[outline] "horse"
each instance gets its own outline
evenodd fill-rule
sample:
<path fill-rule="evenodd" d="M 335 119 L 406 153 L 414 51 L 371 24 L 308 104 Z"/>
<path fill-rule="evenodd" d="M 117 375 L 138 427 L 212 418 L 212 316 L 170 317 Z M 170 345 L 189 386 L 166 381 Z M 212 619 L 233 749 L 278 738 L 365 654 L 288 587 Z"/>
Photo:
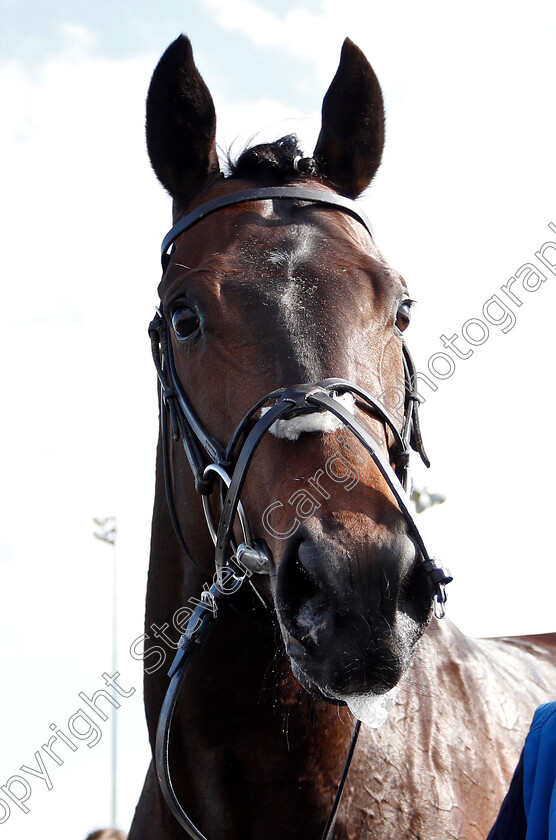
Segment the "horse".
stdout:
<path fill-rule="evenodd" d="M 379 166 L 384 146 L 384 107 L 380 85 L 364 54 L 348 39 L 343 43 L 339 67 L 323 101 L 321 130 L 312 157 L 304 156 L 294 135 L 246 148 L 222 174 L 215 144 L 216 117 L 212 97 L 196 67 L 190 41 L 182 35 L 164 53 L 153 74 L 147 100 L 147 147 L 154 172 L 173 200 L 173 229 L 164 242 L 160 305 L 149 330 L 159 379 L 160 424 L 145 625 L 145 710 L 153 755 L 128 840 L 181 840 L 188 836 L 220 840 L 316 840 L 324 835 L 339 840 L 478 840 L 485 837 L 495 818 L 536 706 L 547 699 L 556 674 L 556 636 L 478 640 L 468 638 L 442 616 L 449 573 L 427 553 L 405 499 L 408 444 L 426 459 L 417 417 L 419 399 L 404 341 L 412 307 L 405 279 L 386 263 L 355 200 L 368 187 Z M 187 649 L 196 649 L 172 706 L 173 723 L 164 761 L 157 746 L 158 719 L 168 717 L 166 653 L 177 650 L 172 683 Z M 376 708 L 379 716 L 354 737 L 354 710 Z M 194 636 L 205 614 L 215 619 L 201 641 Z M 168 787 L 189 821 L 177 818 Z M 166 763 L 172 782 L 163 779 L 159 768 Z M 343 773 L 343 800 L 336 796 Z"/>

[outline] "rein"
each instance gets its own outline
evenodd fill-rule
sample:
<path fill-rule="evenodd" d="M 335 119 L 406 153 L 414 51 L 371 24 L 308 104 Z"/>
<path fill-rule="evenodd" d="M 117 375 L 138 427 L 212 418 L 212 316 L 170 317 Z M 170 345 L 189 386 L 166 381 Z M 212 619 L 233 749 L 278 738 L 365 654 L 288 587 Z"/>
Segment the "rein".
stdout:
<path fill-rule="evenodd" d="M 266 608 L 271 609 L 252 580 L 253 575 L 271 574 L 273 558 L 265 541 L 255 539 L 241 502 L 241 494 L 250 464 L 262 439 L 275 422 L 317 412 L 330 411 L 348 429 L 369 454 L 390 488 L 418 550 L 432 587 L 435 617 L 445 616 L 446 585 L 453 579 L 448 569 L 430 555 L 409 506 L 409 456 L 411 447 L 430 465 L 423 446 L 418 415 L 419 397 L 414 388 L 415 367 L 404 342 L 403 357 L 405 384 L 404 418 L 401 433 L 381 402 L 353 383 L 336 378 L 279 389 L 264 396 L 245 414 L 225 448 L 212 437 L 199 420 L 181 384 L 174 365 L 169 324 L 160 306 L 149 328 L 153 358 L 158 375 L 161 401 L 161 442 L 165 490 L 170 517 L 179 543 L 186 556 L 195 563 L 182 534 L 175 505 L 169 463 L 169 431 L 175 444 L 181 439 L 197 490 L 201 495 L 208 529 L 215 546 L 215 581 L 203 593 L 182 637 L 169 673 L 171 679 L 160 714 L 156 738 L 155 763 L 160 786 L 167 804 L 179 823 L 194 840 L 207 840 L 184 812 L 173 788 L 168 757 L 171 725 L 179 694 L 193 656 L 200 648 L 217 617 L 219 603 L 248 583 Z M 245 202 L 272 199 L 297 200 L 335 208 L 350 214 L 373 236 L 372 228 L 366 216 L 352 200 L 327 191 L 295 187 L 271 187 L 250 189 L 216 198 L 198 207 L 179 221 L 164 238 L 162 245 L 162 267 L 165 272 L 171 258 L 170 250 L 179 236 L 208 215 L 225 207 Z M 386 458 L 369 428 L 335 397 L 351 393 L 360 410 L 382 422 L 393 434 L 394 443 Z M 332 838 L 338 808 L 360 728 L 357 720 L 333 806 L 324 830 L 323 840 Z M 215 527 L 208 500 L 215 489 L 215 480 L 219 481 L 221 512 L 219 523 Z M 241 527 L 242 541 L 237 545 L 232 532 L 237 515 Z M 263 407 L 268 410 L 257 417 Z"/>

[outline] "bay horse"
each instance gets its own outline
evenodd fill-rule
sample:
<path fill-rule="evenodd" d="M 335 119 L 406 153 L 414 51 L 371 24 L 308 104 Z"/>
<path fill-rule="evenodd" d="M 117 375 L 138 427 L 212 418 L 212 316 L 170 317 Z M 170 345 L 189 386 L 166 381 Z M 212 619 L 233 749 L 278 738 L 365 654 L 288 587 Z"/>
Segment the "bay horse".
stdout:
<path fill-rule="evenodd" d="M 145 706 L 153 757 L 129 835 L 130 840 L 178 840 L 189 836 L 220 840 L 318 840 L 324 833 L 339 840 L 478 840 L 488 835 L 536 706 L 547 699 L 556 674 L 556 637 L 472 641 L 447 621 L 433 621 L 433 605 L 442 614 L 449 573 L 428 556 L 404 500 L 409 442 L 426 460 L 417 420 L 418 400 L 403 336 L 412 306 L 404 279 L 386 263 L 355 200 L 370 183 L 380 163 L 384 141 L 384 110 L 380 85 L 364 54 L 348 39 L 343 45 L 339 67 L 323 102 L 321 131 L 312 157 L 304 157 L 293 136 L 245 149 L 226 175 L 221 172 L 215 142 L 216 117 L 212 98 L 195 65 L 189 40 L 183 35 L 168 48 L 153 74 L 147 101 L 147 145 L 153 169 L 173 200 L 174 227 L 164 242 L 160 306 L 149 330 L 160 383 L 160 422 L 145 637 L 157 645 L 145 648 Z M 384 709 L 393 706 L 383 726 L 362 727 L 339 809 L 325 831 L 350 746 L 356 706 Z M 180 672 L 179 658 L 195 647 L 179 696 L 170 701 L 173 729 L 162 759 L 156 743 L 159 718 L 168 719 L 168 679 L 163 646 L 177 650 L 171 684 Z M 179 805 L 198 833 L 178 821 L 159 768 L 166 763 Z M 217 619 L 201 645 L 195 634 L 208 614 Z M 400 393 L 402 415 L 390 411 L 394 394 Z M 491 596 L 477 587 L 478 604 Z"/>

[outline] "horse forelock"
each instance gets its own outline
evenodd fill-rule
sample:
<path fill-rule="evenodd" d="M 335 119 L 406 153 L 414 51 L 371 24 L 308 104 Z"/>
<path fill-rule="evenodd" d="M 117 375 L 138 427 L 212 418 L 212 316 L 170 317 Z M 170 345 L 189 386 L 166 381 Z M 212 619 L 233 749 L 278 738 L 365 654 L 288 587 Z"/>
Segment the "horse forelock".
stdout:
<path fill-rule="evenodd" d="M 290 134 L 269 143 L 263 143 L 245 147 L 234 161 L 229 149 L 226 159 L 230 179 L 241 178 L 252 180 L 260 186 L 280 186 L 290 181 L 299 180 L 309 173 L 313 178 L 318 176 L 318 168 L 316 162 L 311 158 L 305 158 L 296 134 Z"/>

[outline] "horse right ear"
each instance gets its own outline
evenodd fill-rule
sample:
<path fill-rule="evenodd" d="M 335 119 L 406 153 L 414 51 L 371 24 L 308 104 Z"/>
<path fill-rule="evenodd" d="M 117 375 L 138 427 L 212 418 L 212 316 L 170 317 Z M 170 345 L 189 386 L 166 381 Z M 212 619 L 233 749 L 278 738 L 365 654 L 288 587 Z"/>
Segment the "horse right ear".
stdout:
<path fill-rule="evenodd" d="M 216 129 L 216 115 L 212 97 L 194 63 L 191 43 L 186 36 L 182 35 L 170 45 L 160 60 L 153 74 L 147 98 L 146 115 L 146 132 L 148 152 L 152 166 L 158 178 L 179 207 L 185 207 L 193 194 L 199 190 L 209 175 L 219 171 L 215 139 Z"/>
<path fill-rule="evenodd" d="M 341 193 L 355 199 L 370 183 L 380 164 L 384 145 L 384 107 L 381 89 L 377 78 L 371 66 L 362 52 L 350 39 L 345 39 L 342 49 L 339 67 L 323 101 L 321 129 L 313 155 L 319 169 Z"/>

